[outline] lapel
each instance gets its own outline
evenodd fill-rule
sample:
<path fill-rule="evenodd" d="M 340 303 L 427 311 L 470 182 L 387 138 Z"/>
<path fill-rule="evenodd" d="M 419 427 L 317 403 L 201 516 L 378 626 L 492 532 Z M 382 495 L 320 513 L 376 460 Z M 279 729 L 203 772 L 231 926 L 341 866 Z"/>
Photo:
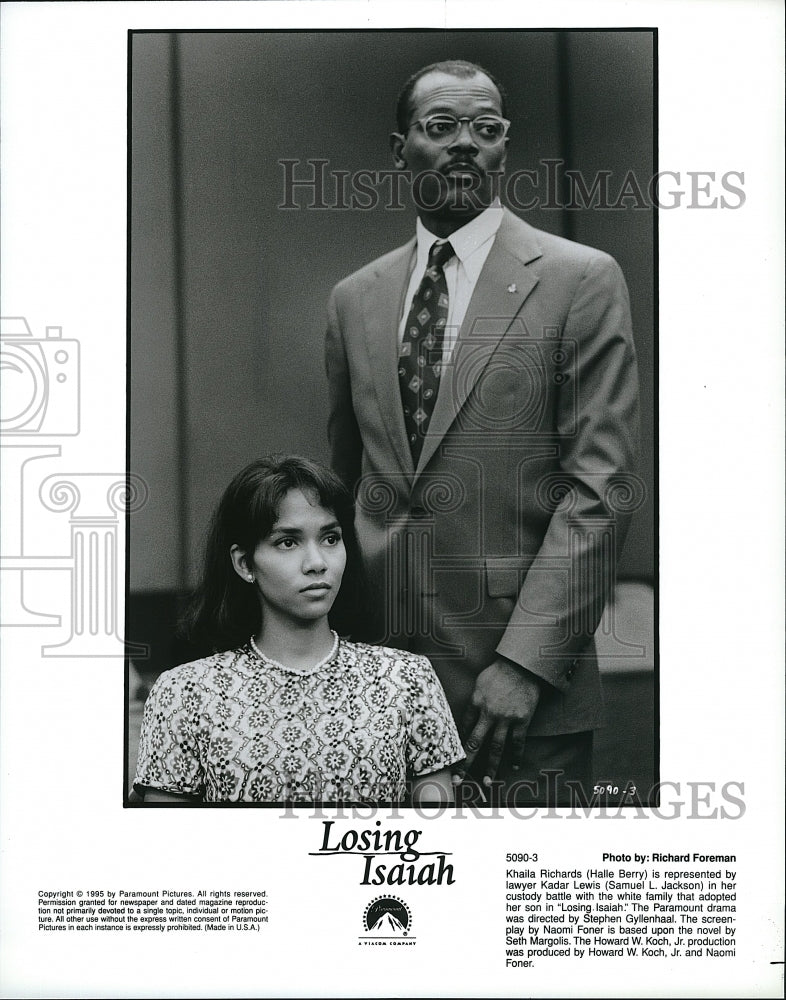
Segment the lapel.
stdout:
<path fill-rule="evenodd" d="M 526 269 L 526 265 L 542 255 L 535 230 L 506 209 L 495 241 L 478 279 L 456 341 L 451 364 L 444 373 L 433 413 L 416 472 L 419 476 L 430 460 L 466 401 L 495 350 L 538 281 L 538 277 Z M 495 320 L 498 332 L 496 336 L 482 336 L 475 344 L 471 335 L 474 327 L 490 319 Z M 455 378 L 456 362 L 460 362 L 462 346 L 472 343 L 472 363 L 459 378 Z M 395 366 L 385 370 L 395 373 Z M 409 455 L 405 436 L 404 444 Z M 397 413 L 402 409 L 399 402 Z"/>
<path fill-rule="evenodd" d="M 370 368 L 382 422 L 387 432 L 392 450 L 404 474 L 410 479 L 415 473 L 405 427 L 398 378 L 398 328 L 403 302 L 412 267 L 416 241 L 414 237 L 407 244 L 385 257 L 376 265 L 364 294 L 363 309 Z"/>

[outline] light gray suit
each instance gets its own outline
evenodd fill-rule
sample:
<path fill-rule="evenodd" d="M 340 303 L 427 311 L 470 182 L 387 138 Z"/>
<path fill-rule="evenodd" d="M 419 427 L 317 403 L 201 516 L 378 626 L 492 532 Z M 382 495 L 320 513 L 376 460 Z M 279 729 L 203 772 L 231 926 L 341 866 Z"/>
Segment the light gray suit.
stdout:
<path fill-rule="evenodd" d="M 637 501 L 635 477 L 631 478 L 638 424 L 638 387 L 627 290 L 618 264 L 605 253 L 538 231 L 507 210 L 478 281 L 443 378 L 418 466 L 414 469 L 405 431 L 397 372 L 398 328 L 414 257 L 415 240 L 366 266 L 336 285 L 330 300 L 326 352 L 330 399 L 329 433 L 333 467 L 358 494 L 357 528 L 361 549 L 385 619 L 379 639 L 429 655 L 460 723 L 478 674 L 500 653 L 545 680 L 529 734 L 554 735 L 593 729 L 601 723 L 602 703 L 592 636 L 608 597 L 631 510 Z"/>

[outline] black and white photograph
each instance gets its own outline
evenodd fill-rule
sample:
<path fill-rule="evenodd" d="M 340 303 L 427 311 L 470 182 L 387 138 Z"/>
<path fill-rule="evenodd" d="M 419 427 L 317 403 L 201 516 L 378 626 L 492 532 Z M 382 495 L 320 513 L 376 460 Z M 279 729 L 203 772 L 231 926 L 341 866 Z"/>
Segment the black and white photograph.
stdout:
<path fill-rule="evenodd" d="M 150 502 L 130 521 L 128 638 L 153 652 L 132 662 L 130 745 L 134 794 L 218 802 L 405 800 L 424 791 L 460 802 L 647 802 L 656 793 L 655 692 L 655 288 L 655 30 L 634 31 L 393 31 L 133 33 L 130 40 L 130 470 L 149 487 Z M 317 498 L 315 532 L 329 531 L 321 550 L 344 548 L 341 568 L 287 536 Z M 287 597 L 264 555 L 283 551 L 293 569 Z M 140 702 L 162 671 L 188 660 L 176 673 L 166 673 L 149 699 L 138 749 Z M 292 701 L 294 672 L 306 687 Z M 431 243 L 450 255 L 433 263 Z M 310 505 L 287 511 L 297 493 Z"/>
<path fill-rule="evenodd" d="M 378 0 L 0 4 L 0 488 L 0 997 L 783 996 L 783 844 L 784 9 L 770 0 L 496 3 L 421 0 L 417 7 Z"/>

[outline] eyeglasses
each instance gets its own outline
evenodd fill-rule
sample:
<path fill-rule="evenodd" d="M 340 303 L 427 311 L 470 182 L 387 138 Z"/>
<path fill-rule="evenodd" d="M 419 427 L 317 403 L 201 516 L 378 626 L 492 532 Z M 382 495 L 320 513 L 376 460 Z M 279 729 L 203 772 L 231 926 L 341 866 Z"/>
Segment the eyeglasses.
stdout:
<path fill-rule="evenodd" d="M 431 141 L 440 146 L 448 145 L 456 139 L 460 133 L 462 123 L 467 122 L 470 135 L 479 145 L 490 146 L 495 145 L 504 139 L 510 126 L 510 121 L 497 116 L 485 114 L 472 119 L 468 117 L 457 118 L 445 113 L 431 115 L 414 121 L 409 125 L 407 131 L 417 124 Z"/>

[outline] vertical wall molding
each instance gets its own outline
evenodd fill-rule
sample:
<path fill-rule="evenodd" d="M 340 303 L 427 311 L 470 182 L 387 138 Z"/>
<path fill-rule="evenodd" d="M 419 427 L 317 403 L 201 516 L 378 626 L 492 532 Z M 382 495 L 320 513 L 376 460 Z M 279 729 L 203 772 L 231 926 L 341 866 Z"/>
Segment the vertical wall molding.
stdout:
<path fill-rule="evenodd" d="M 178 586 L 181 591 L 187 589 L 189 580 L 190 538 L 190 498 L 189 481 L 190 453 L 188 400 L 187 335 L 185 312 L 185 299 L 184 220 L 185 216 L 182 145 L 182 92 L 180 47 L 178 35 L 172 32 L 169 37 L 171 134 L 172 138 L 171 185 L 173 212 L 174 320 L 175 324 L 176 386 L 176 401 L 177 501 L 178 509 L 176 518 L 179 539 L 178 552 Z"/>

